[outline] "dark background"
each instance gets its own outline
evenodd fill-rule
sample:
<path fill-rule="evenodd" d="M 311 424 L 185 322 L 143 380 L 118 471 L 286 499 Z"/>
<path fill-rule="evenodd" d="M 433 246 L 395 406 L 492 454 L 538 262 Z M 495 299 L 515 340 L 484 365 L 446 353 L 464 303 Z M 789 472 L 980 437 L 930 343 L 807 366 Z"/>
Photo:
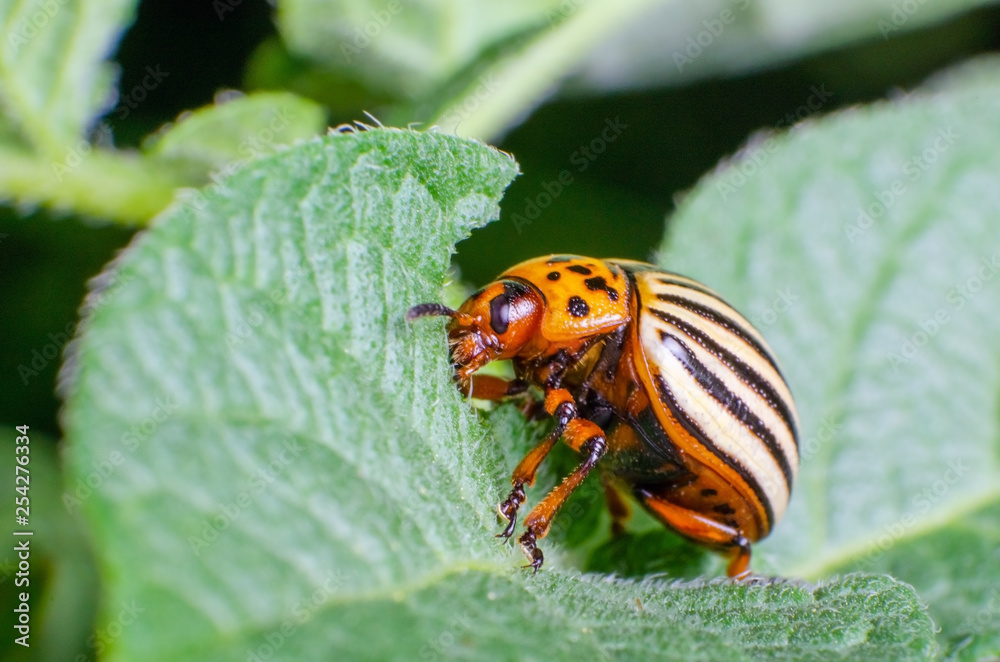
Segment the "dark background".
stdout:
<path fill-rule="evenodd" d="M 464 279 L 477 286 L 515 262 L 552 251 L 646 259 L 658 245 L 676 197 L 759 130 L 787 128 L 786 116 L 802 106 L 817 87 L 833 92 L 818 113 L 889 97 L 914 87 L 934 73 L 975 54 L 997 50 L 1000 45 L 1000 8 L 976 10 L 951 21 L 884 41 L 880 37 L 743 78 L 711 80 L 684 87 L 590 97 L 557 98 L 544 105 L 497 143 L 517 158 L 523 173 L 506 193 L 501 220 L 481 230 L 460 245 L 456 260 Z M 0 327 L 3 337 L 0 359 L 0 418 L 59 438 L 58 403 L 54 390 L 67 325 L 73 325 L 88 282 L 130 239 L 134 232 L 93 219 L 54 216 L 44 210 L 18 211 L 0 206 Z M 123 119 L 111 109 L 106 117 L 119 147 L 137 147 L 141 139 L 183 111 L 211 103 L 217 91 L 228 88 L 251 90 L 261 85 L 261 75 L 248 76 L 248 64 L 258 48 L 277 39 L 270 4 L 246 0 L 220 20 L 209 1 L 148 1 L 141 3 L 136 23 L 127 31 L 114 57 L 121 67 L 120 90 L 131 90 L 146 74 L 146 66 L 159 66 L 170 75 Z M 321 100 L 337 99 L 328 122 L 332 125 L 364 118 L 364 109 L 378 114 L 380 100 L 346 83 L 341 91 L 332 84 Z M 574 182 L 519 233 L 513 221 L 564 169 L 571 172 Z M 572 159 L 575 152 L 601 134 L 606 121 L 617 118 L 628 127 L 582 173 Z"/>

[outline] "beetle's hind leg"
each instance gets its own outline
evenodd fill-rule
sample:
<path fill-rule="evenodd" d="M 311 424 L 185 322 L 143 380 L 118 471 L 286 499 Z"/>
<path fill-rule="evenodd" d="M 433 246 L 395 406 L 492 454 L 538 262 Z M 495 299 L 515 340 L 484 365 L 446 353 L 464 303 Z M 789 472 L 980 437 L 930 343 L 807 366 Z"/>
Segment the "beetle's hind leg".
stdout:
<path fill-rule="evenodd" d="M 666 525 L 689 539 L 723 551 L 729 557 L 730 561 L 727 571 L 728 576 L 741 579 L 748 575 L 751 552 L 750 542 L 740 530 L 714 520 L 695 511 L 684 508 L 673 503 L 645 488 L 637 487 L 634 492 L 636 496 L 646 509 Z"/>
<path fill-rule="evenodd" d="M 618 537 L 625 533 L 625 526 L 631 515 L 631 510 L 620 489 L 613 474 L 605 470 L 601 474 L 601 479 L 606 501 L 611 519 L 611 536 Z"/>

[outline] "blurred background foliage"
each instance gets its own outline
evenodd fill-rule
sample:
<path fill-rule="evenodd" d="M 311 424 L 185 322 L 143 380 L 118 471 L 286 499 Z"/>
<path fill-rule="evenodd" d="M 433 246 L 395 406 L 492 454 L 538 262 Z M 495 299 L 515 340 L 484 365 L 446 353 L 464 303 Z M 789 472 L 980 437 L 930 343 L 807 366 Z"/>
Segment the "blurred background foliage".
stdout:
<path fill-rule="evenodd" d="M 477 285 L 518 260 L 553 251 L 646 259 L 658 244 L 677 197 L 757 131 L 783 131 L 809 116 L 904 93 L 943 68 L 1000 47 L 1000 8 L 991 3 L 965 0 L 853 0 L 846 2 L 759 0 L 587 2 L 583 0 L 488 2 L 290 0 L 273 5 L 257 0 L 0 2 L 0 197 L 6 201 L 0 209 L 0 348 L 0 419 L 6 426 L 29 424 L 40 436 L 34 444 L 56 447 L 60 434 L 55 382 L 63 348 L 75 325 L 88 280 L 170 201 L 178 187 L 206 185 L 231 165 L 346 122 L 432 125 L 490 142 L 515 155 L 523 171 L 503 200 L 502 217 L 461 244 L 455 261 L 464 279 Z M 59 502 L 54 453 L 37 457 L 52 470 L 51 484 L 34 491 L 40 518 L 69 537 L 35 558 L 52 616 L 58 613 L 68 637 L 52 655 L 95 652 L 82 641 L 93 613 L 65 605 L 88 604 L 97 589 L 93 570 L 79 557 L 83 543 Z M 293 108 L 288 124 L 260 146 L 245 142 L 275 119 L 274 108 Z M 0 591 L 10 598 L 12 557 L 3 552 Z M 41 28 L 30 29 L 39 12 L 51 12 Z M 73 152 L 84 152 L 77 168 Z"/>

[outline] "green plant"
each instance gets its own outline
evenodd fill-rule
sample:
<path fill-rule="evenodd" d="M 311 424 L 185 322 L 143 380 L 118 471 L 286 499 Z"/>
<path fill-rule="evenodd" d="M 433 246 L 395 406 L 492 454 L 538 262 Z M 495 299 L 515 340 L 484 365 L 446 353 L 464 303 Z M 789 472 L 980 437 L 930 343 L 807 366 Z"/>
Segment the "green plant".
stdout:
<path fill-rule="evenodd" d="M 458 120 L 458 132 L 494 136 L 554 78 L 587 53 L 610 5 L 516 7 L 488 27 L 456 19 L 441 26 L 454 49 L 409 51 L 427 24 L 443 23 L 438 11 L 415 4 L 365 49 L 353 43 L 352 19 L 336 24 L 310 3 L 286 3 L 278 16 L 291 54 L 263 46 L 250 77 L 294 72 L 297 92 L 262 92 L 197 111 L 133 152 L 79 143 L 110 86 L 103 55 L 132 8 L 68 3 L 0 69 L 6 120 L 0 130 L 0 190 L 17 201 L 141 225 L 166 208 L 95 283 L 63 373 L 66 481 L 59 486 L 52 450 L 38 437 L 39 553 L 84 577 L 79 550 L 91 540 L 103 581 L 97 636 L 85 650 L 109 659 L 306 659 L 339 653 L 345 659 L 519 659 L 534 651 L 548 658 L 669 659 L 983 659 L 1000 651 L 997 502 L 995 311 L 1000 95 L 994 58 L 953 70 L 903 100 L 851 109 L 774 136 L 762 135 L 690 191 L 673 217 L 657 261 L 714 286 L 761 327 L 781 359 L 803 415 L 803 469 L 788 517 L 756 551 L 755 570 L 780 579 L 741 584 L 698 578 L 719 574 L 719 562 L 639 517 L 628 537 L 611 541 L 595 490 L 584 491 L 560 516 L 566 523 L 546 541 L 546 571 L 526 576 L 519 552 L 495 544 L 495 507 L 514 463 L 541 431 L 508 407 L 475 412 L 455 393 L 439 325 L 406 326 L 402 314 L 414 302 L 439 299 L 455 244 L 492 218 L 518 167 L 510 157 L 474 141 L 434 132 L 380 129 L 319 137 L 325 121 L 316 82 L 353 77 L 384 96 L 382 119 Z M 58 577 L 44 585 L 62 610 L 37 611 L 50 660 L 80 651 L 79 640 L 54 636 L 73 601 L 85 603 L 91 591 Z M 734 24 L 763 40 L 774 16 L 764 11 Z M 492 99 L 468 104 L 491 74 L 505 81 Z M 835 29 L 784 56 L 827 43 L 858 17 L 831 22 Z M 698 62 L 720 62 L 730 46 L 721 41 Z M 560 473 L 553 468 L 528 495 L 530 504 Z M 9 25 L 17 26 L 17 7 L 4 6 Z M 73 534 L 81 513 L 89 532 Z M 636 65 L 636 80 L 655 74 Z"/>

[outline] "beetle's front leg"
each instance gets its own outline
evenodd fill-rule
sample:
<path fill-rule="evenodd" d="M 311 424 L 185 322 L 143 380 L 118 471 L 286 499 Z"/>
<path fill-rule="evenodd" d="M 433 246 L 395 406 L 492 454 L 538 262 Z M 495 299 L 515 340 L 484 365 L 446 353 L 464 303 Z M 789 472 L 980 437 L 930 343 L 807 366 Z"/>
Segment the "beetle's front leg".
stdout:
<path fill-rule="evenodd" d="M 593 422 L 583 419 L 575 418 L 568 423 L 564 432 L 564 437 L 568 445 L 585 456 L 582 462 L 531 511 L 525 521 L 526 532 L 519 538 L 519 543 L 530 562 L 530 566 L 537 572 L 544 560 L 543 552 L 537 547 L 537 541 L 546 535 L 557 512 L 572 493 L 583 481 L 607 450 L 607 441 L 603 431 Z"/>
<path fill-rule="evenodd" d="M 524 485 L 533 486 L 539 466 L 566 430 L 567 426 L 577 415 L 575 404 L 570 393 L 564 389 L 555 389 L 547 394 L 544 405 L 547 412 L 556 419 L 556 426 L 544 440 L 525 455 L 513 472 L 511 480 L 513 486 L 507 498 L 498 505 L 498 513 L 508 521 L 507 526 L 497 537 L 509 538 L 513 534 L 517 520 L 517 513 L 525 498 Z"/>

